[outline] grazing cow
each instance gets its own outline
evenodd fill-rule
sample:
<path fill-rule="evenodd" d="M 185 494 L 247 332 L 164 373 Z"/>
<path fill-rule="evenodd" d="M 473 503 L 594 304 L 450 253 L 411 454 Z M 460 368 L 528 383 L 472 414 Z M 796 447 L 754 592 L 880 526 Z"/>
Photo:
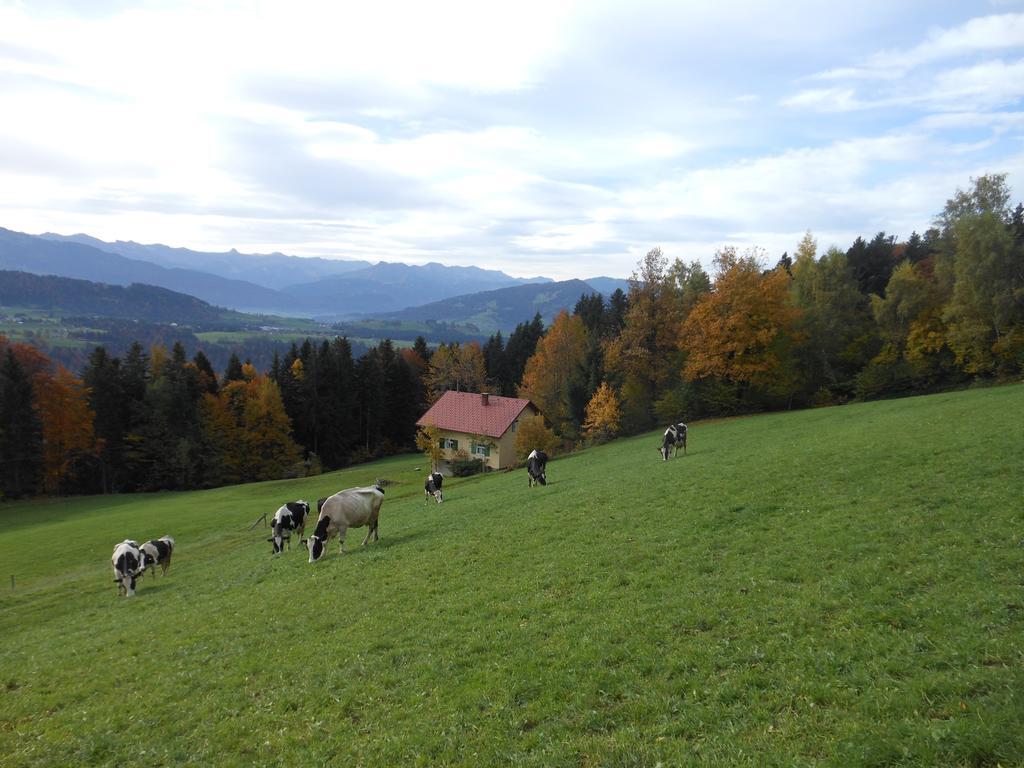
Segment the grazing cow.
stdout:
<path fill-rule="evenodd" d="M 379 513 L 384 497 L 384 490 L 379 483 L 375 486 L 347 489 L 339 492 L 327 498 L 322 506 L 316 528 L 309 540 L 310 564 L 318 560 L 325 554 L 327 542 L 336 532 L 339 536 L 340 552 L 344 555 L 344 541 L 347 529 L 368 526 L 368 531 L 362 543 L 364 547 L 373 534 L 375 541 L 379 540 L 378 525 Z"/>
<path fill-rule="evenodd" d="M 529 479 L 529 487 L 533 487 L 535 482 L 541 485 L 546 485 L 546 466 L 548 459 L 547 454 L 543 451 L 534 449 L 529 455 L 527 462 L 527 467 Z"/>
<path fill-rule="evenodd" d="M 159 564 L 162 568 L 162 575 L 165 576 L 171 562 L 171 558 L 175 542 L 171 536 L 165 536 L 158 539 L 148 541 L 139 547 L 142 559 L 142 568 L 152 568 L 151 572 L 155 578 L 155 566 Z"/>
<path fill-rule="evenodd" d="M 118 585 L 118 593 L 127 596 L 135 595 L 136 578 L 143 571 L 142 556 L 136 541 L 132 540 L 126 540 L 115 547 L 112 557 L 112 563 L 114 571 L 114 580 Z"/>
<path fill-rule="evenodd" d="M 687 425 L 682 423 L 677 423 L 669 426 L 664 432 L 662 445 L 660 451 L 665 461 L 669 459 L 669 450 L 674 449 L 673 456 L 677 456 L 678 452 L 678 447 L 682 445 L 686 456 L 687 434 Z"/>
<path fill-rule="evenodd" d="M 272 532 L 272 537 L 267 540 L 273 543 L 273 554 L 280 554 L 284 548 L 284 541 L 287 540 L 290 549 L 290 533 L 294 530 L 301 537 L 304 532 L 305 523 L 309 513 L 309 505 L 307 501 L 299 500 L 284 504 L 276 512 L 271 522 Z"/>
<path fill-rule="evenodd" d="M 443 475 L 437 472 L 433 472 L 426 477 L 424 486 L 425 494 L 424 504 L 425 504 L 432 494 L 438 504 L 443 501 L 442 493 Z"/>

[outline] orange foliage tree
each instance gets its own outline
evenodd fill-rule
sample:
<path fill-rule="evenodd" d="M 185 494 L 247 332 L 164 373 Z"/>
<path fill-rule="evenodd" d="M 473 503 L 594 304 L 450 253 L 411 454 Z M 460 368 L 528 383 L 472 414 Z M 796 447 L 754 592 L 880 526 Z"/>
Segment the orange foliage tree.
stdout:
<path fill-rule="evenodd" d="M 56 493 L 60 491 L 63 483 L 73 472 L 82 460 L 95 453 L 94 432 L 94 413 L 88 404 L 88 390 L 81 381 L 60 365 L 55 375 L 37 374 L 35 378 L 35 400 L 42 424 L 43 440 L 44 482 L 47 493 Z"/>
<path fill-rule="evenodd" d="M 553 426 L 556 432 L 565 436 L 571 436 L 574 431 L 569 408 L 569 388 L 581 370 L 586 355 L 588 334 L 581 318 L 563 310 L 555 319 L 545 335 L 539 341 L 534 353 L 527 362 L 518 396 L 530 399 Z"/>
<path fill-rule="evenodd" d="M 764 273 L 755 253 L 739 256 L 732 247 L 719 251 L 715 260 L 718 272 L 712 291 L 701 298 L 682 325 L 678 345 L 687 355 L 683 373 L 688 380 L 716 378 L 726 381 L 764 387 L 778 384 L 788 360 L 789 346 L 800 311 L 789 300 L 789 276 L 781 267 Z"/>

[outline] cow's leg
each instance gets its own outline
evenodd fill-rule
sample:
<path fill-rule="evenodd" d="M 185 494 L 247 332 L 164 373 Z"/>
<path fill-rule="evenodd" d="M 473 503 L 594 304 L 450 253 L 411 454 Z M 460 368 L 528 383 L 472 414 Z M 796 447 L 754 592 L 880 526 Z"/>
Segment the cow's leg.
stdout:
<path fill-rule="evenodd" d="M 339 544 L 340 554 L 345 554 L 344 545 L 344 539 L 348 528 L 340 528 L 338 532 L 339 540 Z"/>

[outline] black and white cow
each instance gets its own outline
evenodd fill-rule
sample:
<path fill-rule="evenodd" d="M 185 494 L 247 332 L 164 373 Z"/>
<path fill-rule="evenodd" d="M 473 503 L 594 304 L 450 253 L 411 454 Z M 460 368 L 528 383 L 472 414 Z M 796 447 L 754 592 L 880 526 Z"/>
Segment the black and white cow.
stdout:
<path fill-rule="evenodd" d="M 438 504 L 444 500 L 442 496 L 443 474 L 437 472 L 433 472 L 426 477 L 424 485 L 425 495 L 424 504 L 428 501 L 432 495 Z"/>
<path fill-rule="evenodd" d="M 529 481 L 529 487 L 533 487 L 535 482 L 541 485 L 546 485 L 546 465 L 548 460 L 548 456 L 544 451 L 535 449 L 528 455 L 527 466 Z"/>
<path fill-rule="evenodd" d="M 310 555 L 309 562 L 313 563 L 320 559 L 326 551 L 327 542 L 336 532 L 339 536 L 340 550 L 344 555 L 344 541 L 347 529 L 368 526 L 368 531 L 362 543 L 364 547 L 372 535 L 375 541 L 379 539 L 378 526 L 380 509 L 384 498 L 384 489 L 379 483 L 375 486 L 347 489 L 339 492 L 327 498 L 322 506 L 315 531 L 309 539 L 308 546 Z"/>
<path fill-rule="evenodd" d="M 291 531 L 296 531 L 301 539 L 309 512 L 309 503 L 303 500 L 297 500 L 283 505 L 277 510 L 271 522 L 272 532 L 272 537 L 267 540 L 273 543 L 273 554 L 280 554 L 284 548 L 284 541 L 287 540 L 290 549 L 290 537 Z"/>
<path fill-rule="evenodd" d="M 111 559 L 114 572 L 114 580 L 118 585 L 118 593 L 127 596 L 135 595 L 136 578 L 143 571 L 142 556 L 137 542 L 133 540 L 125 540 L 116 546 Z"/>
<path fill-rule="evenodd" d="M 670 449 L 674 449 L 673 456 L 677 456 L 678 452 L 678 448 L 681 444 L 686 455 L 687 435 L 687 425 L 683 423 L 676 423 L 669 426 L 664 432 L 662 445 L 660 451 L 664 460 L 668 461 Z"/>
<path fill-rule="evenodd" d="M 159 564 L 162 568 L 162 575 L 165 576 L 171 562 L 171 558 L 175 542 L 171 536 L 165 536 L 158 539 L 148 541 L 139 547 L 142 559 L 142 569 L 151 568 L 151 572 L 155 578 L 155 566 Z"/>

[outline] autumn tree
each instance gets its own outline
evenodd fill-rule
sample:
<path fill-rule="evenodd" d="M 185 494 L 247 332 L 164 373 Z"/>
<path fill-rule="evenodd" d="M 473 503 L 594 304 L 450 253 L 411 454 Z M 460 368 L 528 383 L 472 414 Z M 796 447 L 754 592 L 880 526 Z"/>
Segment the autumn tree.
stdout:
<path fill-rule="evenodd" d="M 538 344 L 535 353 L 528 361 L 519 390 L 519 397 L 530 399 L 552 424 L 556 433 L 569 437 L 575 436 L 577 427 L 573 422 L 570 411 L 570 392 L 584 362 L 588 343 L 588 335 L 580 317 L 563 310 L 555 319 L 548 331 Z"/>
<path fill-rule="evenodd" d="M 435 350 L 430 359 L 429 368 L 425 378 L 425 382 L 431 403 L 436 401 L 446 391 L 451 390 L 465 392 L 481 392 L 486 388 L 487 374 L 486 364 L 479 343 L 472 342 L 464 344 L 454 343 L 448 345 L 442 344 Z"/>
<path fill-rule="evenodd" d="M 552 454 L 556 451 L 560 443 L 558 436 L 546 425 L 543 415 L 539 414 L 535 416 L 525 416 L 520 419 L 514 442 L 516 454 L 520 461 L 525 461 L 530 452 L 536 449 Z"/>
<path fill-rule="evenodd" d="M 789 384 L 784 379 L 789 360 L 789 351 L 794 325 L 800 314 L 789 299 L 789 278 L 783 269 L 764 272 L 755 252 L 740 256 L 731 248 L 725 248 L 716 255 L 717 274 L 712 291 L 701 298 L 683 324 L 679 334 L 678 345 L 687 355 L 684 370 L 687 379 L 696 380 L 711 377 L 745 386 L 764 388 L 778 388 Z"/>
<path fill-rule="evenodd" d="M 92 455 L 95 449 L 93 425 L 94 413 L 89 407 L 87 391 L 82 382 L 60 365 L 55 375 L 36 376 L 36 402 L 42 426 L 44 473 L 44 484 L 47 492 L 53 494 L 64 490 L 86 458 Z"/>
<path fill-rule="evenodd" d="M 587 439 L 596 442 L 603 442 L 614 437 L 620 430 L 621 413 L 618 396 L 615 391 L 604 381 L 586 406 L 586 418 L 583 425 L 584 435 Z"/>
<path fill-rule="evenodd" d="M 217 395 L 204 394 L 199 411 L 202 417 L 202 453 L 203 458 L 201 484 L 206 486 L 282 478 L 293 472 L 301 457 L 301 451 L 290 435 L 290 424 L 277 384 L 267 376 L 258 374 L 227 381 Z"/>
<path fill-rule="evenodd" d="M 441 446 L 441 432 L 439 428 L 433 425 L 426 425 L 420 427 L 416 433 L 415 442 L 418 449 L 423 452 L 430 465 L 432 472 L 437 471 L 444 457 L 444 450 Z"/>
<path fill-rule="evenodd" d="M 607 375 L 618 389 L 622 398 L 623 426 L 628 433 L 646 429 L 652 424 L 657 401 L 679 385 L 684 353 L 678 345 L 679 328 L 698 299 L 708 288 L 707 276 L 697 263 L 685 265 L 677 259 L 671 266 L 659 247 L 648 252 L 630 278 L 630 290 L 621 332 L 606 343 L 604 361 Z"/>

